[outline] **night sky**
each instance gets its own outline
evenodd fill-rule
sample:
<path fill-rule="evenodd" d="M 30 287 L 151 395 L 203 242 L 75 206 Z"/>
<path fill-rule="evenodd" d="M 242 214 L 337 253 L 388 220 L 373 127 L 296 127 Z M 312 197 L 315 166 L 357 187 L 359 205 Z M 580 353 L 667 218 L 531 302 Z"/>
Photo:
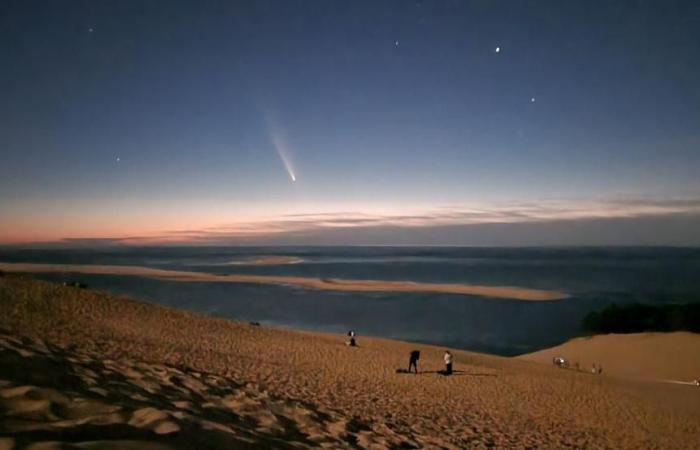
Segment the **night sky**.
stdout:
<path fill-rule="evenodd" d="M 282 1 L 239 2 L 117 1 L 2 1 L 0 10 L 0 243 L 44 242 L 245 244 L 598 245 L 700 245 L 700 2 L 623 1 Z"/>

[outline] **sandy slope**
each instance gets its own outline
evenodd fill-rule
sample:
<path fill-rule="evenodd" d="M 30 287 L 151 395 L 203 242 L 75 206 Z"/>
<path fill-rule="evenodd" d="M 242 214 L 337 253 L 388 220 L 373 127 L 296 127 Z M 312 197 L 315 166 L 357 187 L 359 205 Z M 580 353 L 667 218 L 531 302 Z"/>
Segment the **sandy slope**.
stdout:
<path fill-rule="evenodd" d="M 8 272 L 39 273 L 64 272 L 94 274 L 106 274 L 140 276 L 173 281 L 194 282 L 222 282 L 290 285 L 310 289 L 346 291 L 355 292 L 417 292 L 463 294 L 531 301 L 549 301 L 565 299 L 567 295 L 561 292 L 515 287 L 487 286 L 443 283 L 421 283 L 405 281 L 323 279 L 303 277 L 236 274 L 223 275 L 195 272 L 166 270 L 134 266 L 52 264 L 14 263 L 0 263 L 0 270 Z"/>
<path fill-rule="evenodd" d="M 92 441 L 99 439 L 120 443 L 138 441 L 132 448 L 140 448 L 146 441 L 155 448 L 194 448 L 236 448 L 235 444 L 308 449 L 325 443 L 328 447 L 393 448 L 698 448 L 700 432 L 700 389 L 690 386 L 629 381 L 568 371 L 530 362 L 455 351 L 455 376 L 445 377 L 434 372 L 441 367 L 442 348 L 359 336 L 359 348 L 345 347 L 342 336 L 271 329 L 156 306 L 94 292 L 12 277 L 0 278 L 0 328 L 5 330 L 0 343 L 3 370 L 0 374 L 0 442 L 69 441 L 87 448 L 98 448 Z M 408 352 L 415 347 L 422 351 L 419 375 L 398 374 L 395 369 L 406 366 Z"/>
<path fill-rule="evenodd" d="M 24 444 L 33 441 L 65 440 L 80 444 L 80 448 L 126 448 L 150 449 L 171 448 L 286 448 L 319 446 L 332 448 L 347 447 L 350 442 L 371 442 L 382 446 L 403 441 L 387 430 L 386 437 L 372 435 L 364 425 L 305 403 L 276 398 L 222 376 L 159 364 L 150 364 L 122 358 L 116 360 L 104 359 L 94 351 L 83 351 L 64 346 L 53 346 L 40 339 L 13 336 L 0 332 L 0 365 L 6 369 L 0 381 L 0 407 L 3 412 L 0 433 L 7 433 L 6 442 Z"/>
<path fill-rule="evenodd" d="M 581 368 L 590 368 L 592 364 L 603 365 L 604 373 L 621 377 L 654 380 L 665 380 L 690 381 L 700 378 L 700 335 L 686 332 L 658 333 L 613 334 L 574 339 L 556 347 L 521 356 L 520 359 L 552 364 L 552 358 L 561 356 L 573 362 L 578 362 Z"/>

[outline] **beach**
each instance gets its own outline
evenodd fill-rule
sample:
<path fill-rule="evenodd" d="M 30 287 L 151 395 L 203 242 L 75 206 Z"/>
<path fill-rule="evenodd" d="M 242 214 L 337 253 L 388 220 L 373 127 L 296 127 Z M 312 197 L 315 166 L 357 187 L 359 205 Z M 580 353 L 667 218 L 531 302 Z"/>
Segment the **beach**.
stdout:
<path fill-rule="evenodd" d="M 553 301 L 567 298 L 567 294 L 561 292 L 508 286 L 488 286 L 450 283 L 432 283 L 405 281 L 363 280 L 353 280 L 330 278 L 314 278 L 294 276 L 282 276 L 235 274 L 218 275 L 200 272 L 166 270 L 147 267 L 104 265 L 10 263 L 0 263 L 0 270 L 8 272 L 35 273 L 72 273 L 137 276 L 171 281 L 194 282 L 273 284 L 299 287 L 309 289 L 355 292 L 392 292 L 460 294 L 528 301 Z"/>
<path fill-rule="evenodd" d="M 492 448 L 696 448 L 700 427 L 700 390 L 692 386 L 652 382 L 557 369 L 553 365 L 454 350 L 455 375 L 448 377 L 439 374 L 445 348 L 358 336 L 358 348 L 347 347 L 343 335 L 274 329 L 172 309 L 97 292 L 9 275 L 0 278 L 0 343 L 3 371 L 0 389 L 3 415 L 0 425 L 0 444 L 7 448 L 29 442 L 68 441 L 85 448 L 194 448 L 257 448 L 352 448 Z M 396 373 L 407 366 L 409 351 L 420 349 L 419 375 Z"/>

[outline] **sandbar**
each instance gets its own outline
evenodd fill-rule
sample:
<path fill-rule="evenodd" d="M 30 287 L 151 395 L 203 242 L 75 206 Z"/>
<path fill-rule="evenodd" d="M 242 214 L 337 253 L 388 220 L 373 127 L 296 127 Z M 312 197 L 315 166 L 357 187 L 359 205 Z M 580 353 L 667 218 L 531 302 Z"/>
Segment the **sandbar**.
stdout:
<path fill-rule="evenodd" d="M 490 286 L 452 283 L 430 283 L 406 281 L 338 279 L 287 276 L 240 274 L 215 274 L 199 272 L 167 270 L 136 266 L 108 265 L 48 264 L 22 263 L 0 263 L 0 270 L 8 272 L 39 273 L 74 273 L 137 276 L 171 281 L 190 282 L 218 282 L 286 285 L 309 289 L 354 292 L 388 292 L 457 294 L 527 301 L 553 301 L 565 299 L 569 296 L 563 292 L 508 286 Z"/>

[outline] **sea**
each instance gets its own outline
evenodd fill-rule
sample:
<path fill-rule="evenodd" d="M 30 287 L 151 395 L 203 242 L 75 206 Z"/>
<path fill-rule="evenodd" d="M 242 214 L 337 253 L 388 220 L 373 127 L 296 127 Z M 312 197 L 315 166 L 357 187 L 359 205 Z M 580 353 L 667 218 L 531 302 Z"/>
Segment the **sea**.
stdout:
<path fill-rule="evenodd" d="M 403 247 L 119 247 L 84 249 L 33 249 L 9 247 L 0 249 L 0 261 L 65 264 L 128 265 L 223 274 L 255 274 L 350 279 L 393 280 L 440 283 L 462 283 L 501 286 L 513 286 L 562 291 L 571 296 L 561 301 L 533 302 L 466 295 L 427 293 L 366 293 L 313 290 L 289 286 L 235 283 L 165 281 L 132 276 L 73 274 L 33 274 L 38 278 L 53 281 L 80 281 L 92 288 L 167 306 L 269 326 L 339 333 L 339 340 L 350 329 L 355 330 L 360 346 L 363 336 L 377 336 L 439 345 L 507 356 L 517 355 L 556 345 L 574 337 L 586 334 L 581 323 L 586 314 L 612 303 L 623 304 L 638 302 L 657 304 L 700 301 L 700 248 L 599 247 L 567 248 Z M 248 264 L 272 256 L 289 257 L 270 261 L 283 264 Z"/>

